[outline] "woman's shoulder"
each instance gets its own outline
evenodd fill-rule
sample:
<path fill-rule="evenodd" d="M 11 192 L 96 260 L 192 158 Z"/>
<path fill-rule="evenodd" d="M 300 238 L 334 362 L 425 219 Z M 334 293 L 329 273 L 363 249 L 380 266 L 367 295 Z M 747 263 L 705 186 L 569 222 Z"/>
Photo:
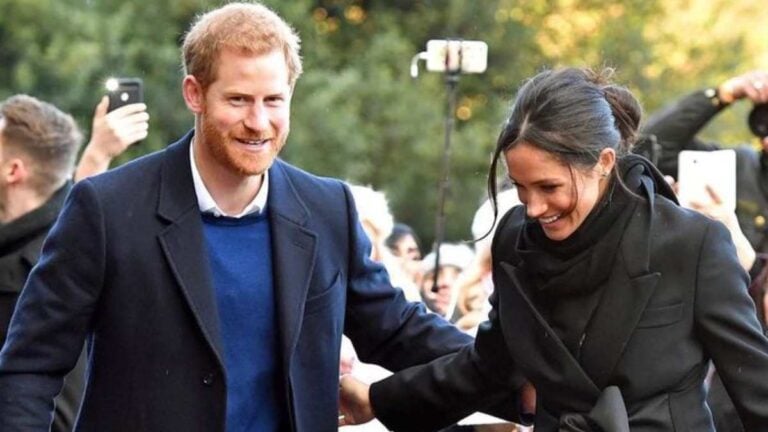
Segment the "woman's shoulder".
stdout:
<path fill-rule="evenodd" d="M 657 196 L 653 206 L 653 223 L 650 234 L 650 238 L 655 251 L 663 250 L 671 251 L 672 255 L 676 255 L 681 259 L 697 256 L 700 249 L 708 236 L 728 238 L 727 228 L 722 223 L 708 217 L 697 211 L 685 208 L 670 200 Z"/>
<path fill-rule="evenodd" d="M 706 231 L 708 226 L 714 224 L 714 220 L 695 210 L 685 208 L 665 197 L 660 195 L 656 195 L 653 206 L 654 219 L 658 220 L 654 225 L 654 229 L 659 229 L 665 231 L 672 231 L 681 232 L 690 234 L 691 231 Z"/>
<path fill-rule="evenodd" d="M 491 249 L 494 259 L 503 257 L 505 251 L 510 251 L 514 249 L 511 245 L 516 243 L 518 236 L 526 221 L 526 214 L 524 205 L 519 205 L 510 209 L 507 213 L 503 215 L 497 223 L 494 233 Z"/>

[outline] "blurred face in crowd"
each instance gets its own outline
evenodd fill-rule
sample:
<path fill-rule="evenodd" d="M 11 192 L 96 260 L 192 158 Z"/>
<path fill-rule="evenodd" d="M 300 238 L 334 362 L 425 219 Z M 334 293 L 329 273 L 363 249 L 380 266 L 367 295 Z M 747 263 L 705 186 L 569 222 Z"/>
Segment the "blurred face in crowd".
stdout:
<path fill-rule="evenodd" d="M 289 132 L 289 117 L 291 93 L 288 68 L 283 53 L 276 51 L 261 55 L 248 54 L 231 49 L 223 49 L 219 55 L 216 71 L 216 79 L 204 90 L 192 76 L 187 76 L 184 81 L 185 98 L 190 109 L 199 116 L 199 128 L 195 150 L 200 153 L 201 159 L 207 160 L 226 172 L 242 176 L 251 176 L 263 174 L 272 164 L 285 143 Z"/>
<path fill-rule="evenodd" d="M 402 236 L 396 244 L 396 248 L 393 252 L 394 255 L 408 260 L 418 260 L 422 257 L 417 243 L 413 236 L 408 234 Z"/>
<path fill-rule="evenodd" d="M 0 175 L 0 221 L 5 221 L 5 216 L 8 197 L 8 189 L 5 177 L 5 167 L 6 163 L 3 147 L 3 138 L 5 126 L 5 119 L 0 116 L 0 170 L 2 170 L 2 175 Z"/>
<path fill-rule="evenodd" d="M 421 288 L 421 293 L 422 299 L 426 306 L 432 311 L 440 315 L 445 317 L 451 304 L 452 294 L 452 286 L 461 272 L 460 269 L 454 266 L 441 266 L 438 275 L 438 289 L 433 293 L 434 279 L 434 272 L 428 272 L 423 276 Z"/>
<path fill-rule="evenodd" d="M 552 154 L 524 142 L 513 147 L 505 153 L 509 176 L 516 185 L 521 202 L 526 206 L 527 216 L 538 221 L 547 237 L 552 240 L 559 241 L 566 239 L 577 230 L 602 196 L 607 186 L 608 178 L 601 173 L 610 173 L 614 163 L 614 154 L 612 149 L 603 150 L 599 161 L 594 167 L 585 169 L 570 166 L 557 158 Z"/>

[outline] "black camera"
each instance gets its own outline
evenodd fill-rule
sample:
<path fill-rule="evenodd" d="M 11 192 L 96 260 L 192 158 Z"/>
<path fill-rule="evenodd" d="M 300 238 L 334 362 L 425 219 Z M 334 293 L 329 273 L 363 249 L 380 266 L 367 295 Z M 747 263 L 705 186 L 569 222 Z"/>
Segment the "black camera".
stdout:
<path fill-rule="evenodd" d="M 768 103 L 763 104 L 758 104 L 754 106 L 748 117 L 748 122 L 751 132 L 759 138 L 763 138 L 768 137 Z"/>

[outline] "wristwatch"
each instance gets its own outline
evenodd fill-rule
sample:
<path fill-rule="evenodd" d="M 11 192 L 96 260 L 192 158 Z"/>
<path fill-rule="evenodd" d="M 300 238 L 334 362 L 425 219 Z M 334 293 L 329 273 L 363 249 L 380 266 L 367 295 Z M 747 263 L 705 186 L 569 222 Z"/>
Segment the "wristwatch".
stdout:
<path fill-rule="evenodd" d="M 704 90 L 704 96 L 709 99 L 711 104 L 716 107 L 724 107 L 730 104 L 730 102 L 726 102 L 721 99 L 718 88 L 714 87 L 715 88 L 708 88 Z"/>

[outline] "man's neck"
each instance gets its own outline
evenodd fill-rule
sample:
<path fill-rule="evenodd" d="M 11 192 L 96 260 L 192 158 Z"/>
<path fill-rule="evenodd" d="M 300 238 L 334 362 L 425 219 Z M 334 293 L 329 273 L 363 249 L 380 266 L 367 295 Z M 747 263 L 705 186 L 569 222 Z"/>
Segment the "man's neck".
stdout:
<path fill-rule="evenodd" d="M 204 185 L 219 208 L 227 214 L 239 214 L 251 203 L 258 193 L 262 185 L 264 174 L 247 176 L 239 173 L 233 173 L 231 169 L 224 167 L 208 155 L 201 157 L 201 148 L 196 146 L 194 154 L 194 161 Z"/>
<path fill-rule="evenodd" d="M 0 212 L 0 223 L 7 224 L 39 208 L 47 202 L 52 197 L 53 193 L 43 196 L 34 191 L 27 189 L 19 189 L 13 188 L 8 191 L 7 201 Z"/>

